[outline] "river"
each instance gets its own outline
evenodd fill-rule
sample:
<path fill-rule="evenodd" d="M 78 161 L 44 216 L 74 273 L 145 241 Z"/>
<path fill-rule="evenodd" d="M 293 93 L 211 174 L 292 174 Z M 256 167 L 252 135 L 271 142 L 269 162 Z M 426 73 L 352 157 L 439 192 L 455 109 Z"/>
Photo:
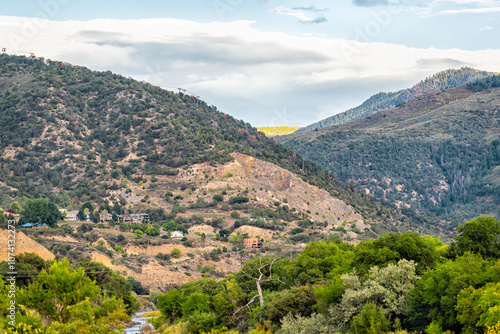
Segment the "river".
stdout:
<path fill-rule="evenodd" d="M 147 319 L 149 319 L 152 317 L 140 317 L 140 315 L 150 312 L 139 312 L 134 314 L 131 318 L 132 321 L 140 323 L 140 324 L 125 329 L 125 333 L 130 334 L 139 334 L 143 326 L 149 326 L 153 327 L 151 325 L 147 324 Z"/>

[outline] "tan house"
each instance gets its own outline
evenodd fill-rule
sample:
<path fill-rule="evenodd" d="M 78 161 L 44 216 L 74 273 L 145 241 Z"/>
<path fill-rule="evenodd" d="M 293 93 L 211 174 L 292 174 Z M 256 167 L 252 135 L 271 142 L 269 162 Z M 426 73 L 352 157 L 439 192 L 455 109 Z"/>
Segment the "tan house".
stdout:
<path fill-rule="evenodd" d="M 101 213 L 100 216 L 100 222 L 104 222 L 111 221 L 112 219 L 112 214 L 110 213 Z"/>
<path fill-rule="evenodd" d="M 76 221 L 77 219 L 78 210 L 74 210 L 70 211 L 66 211 L 66 216 L 65 220 L 68 221 Z"/>
<path fill-rule="evenodd" d="M 243 239 L 244 245 L 247 248 L 260 248 L 262 247 L 262 243 L 260 239 L 258 238 L 249 238 L 247 239 Z"/>

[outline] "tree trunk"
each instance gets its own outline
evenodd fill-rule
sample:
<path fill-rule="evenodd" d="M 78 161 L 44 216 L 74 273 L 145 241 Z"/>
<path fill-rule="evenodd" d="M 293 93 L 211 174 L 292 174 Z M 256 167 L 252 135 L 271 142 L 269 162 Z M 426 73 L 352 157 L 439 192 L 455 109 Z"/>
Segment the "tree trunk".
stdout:
<path fill-rule="evenodd" d="M 262 307 L 264 303 L 264 301 L 261 287 L 260 282 L 260 280 L 257 280 L 256 282 L 259 298 L 260 306 Z"/>

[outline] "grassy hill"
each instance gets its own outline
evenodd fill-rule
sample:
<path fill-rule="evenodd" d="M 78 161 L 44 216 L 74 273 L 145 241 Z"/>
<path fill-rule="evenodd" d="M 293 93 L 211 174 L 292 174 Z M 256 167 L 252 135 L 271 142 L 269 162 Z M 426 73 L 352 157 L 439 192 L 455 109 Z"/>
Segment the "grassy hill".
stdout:
<path fill-rule="evenodd" d="M 435 91 L 420 96 L 392 110 L 385 110 L 355 121 L 310 132 L 294 134 L 279 139 L 287 147 L 318 163 L 322 167 L 343 180 L 356 185 L 358 189 L 403 207 L 408 206 L 424 212 L 434 213 L 441 218 L 460 221 L 482 214 L 499 217 L 500 191 L 500 127 L 499 118 L 500 102 L 499 76 L 495 76 L 461 87 Z"/>
<path fill-rule="evenodd" d="M 301 128 L 297 126 L 278 126 L 276 127 L 257 127 L 257 130 L 264 133 L 268 136 L 270 137 L 289 134 L 293 133 L 299 129 Z"/>
<path fill-rule="evenodd" d="M 451 69 L 438 73 L 422 81 L 410 88 L 401 90 L 394 92 L 381 92 L 372 96 L 361 105 L 307 126 L 300 129 L 296 132 L 304 132 L 348 122 L 365 117 L 375 112 L 393 108 L 399 105 L 407 102 L 423 94 L 434 91 L 460 86 L 494 74 L 466 67 L 455 70 Z"/>

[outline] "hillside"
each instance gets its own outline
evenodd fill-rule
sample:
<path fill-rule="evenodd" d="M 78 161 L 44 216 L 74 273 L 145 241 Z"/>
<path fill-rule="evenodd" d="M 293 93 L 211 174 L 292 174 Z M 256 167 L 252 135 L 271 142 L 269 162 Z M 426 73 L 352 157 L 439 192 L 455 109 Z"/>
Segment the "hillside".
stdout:
<path fill-rule="evenodd" d="M 500 102 L 499 75 L 470 85 L 427 93 L 395 109 L 383 111 L 355 121 L 314 131 L 290 135 L 279 139 L 286 146 L 312 160 L 344 181 L 354 184 L 359 189 L 378 198 L 392 202 L 401 207 L 409 207 L 425 212 L 433 213 L 444 219 L 460 222 L 482 214 L 500 217 L 500 129 L 499 118 Z"/>
<path fill-rule="evenodd" d="M 98 72 L 65 63 L 0 55 L 0 155 L 0 206 L 8 209 L 15 200 L 22 206 L 27 199 L 44 197 L 67 210 L 79 210 L 84 203 L 90 203 L 95 213 L 149 213 L 152 224 L 111 221 L 97 224 L 71 221 L 54 229 L 26 229 L 22 231 L 56 255 L 78 261 L 93 259 L 117 270 L 123 271 L 145 285 L 159 289 L 168 284 L 206 275 L 217 277 L 234 271 L 240 264 L 244 237 L 257 237 L 265 241 L 261 254 L 298 253 L 308 241 L 334 236 L 353 243 L 392 231 L 416 230 L 449 239 L 453 233 L 450 226 L 417 214 L 413 211 L 382 203 L 342 182 L 245 123 L 223 113 L 195 97 L 171 92 L 108 72 Z M 177 229 L 190 233 L 175 241 L 169 234 Z M 181 258 L 171 258 L 170 253 L 175 247 L 181 251 Z"/>
<path fill-rule="evenodd" d="M 257 127 L 257 130 L 264 133 L 269 137 L 272 137 L 282 135 L 290 134 L 300 129 L 300 127 L 296 126 L 278 126 L 276 127 Z"/>
<path fill-rule="evenodd" d="M 455 70 L 450 69 L 436 74 L 418 83 L 412 87 L 394 92 L 381 92 L 372 96 L 359 106 L 335 115 L 297 130 L 297 132 L 304 132 L 352 121 L 372 114 L 378 111 L 390 109 L 407 102 L 425 93 L 461 86 L 485 77 L 493 75 L 494 74 L 465 67 Z"/>
<path fill-rule="evenodd" d="M 185 190 L 191 188 L 196 177 L 204 176 L 193 174 L 187 181 L 179 182 L 177 175 L 185 172 L 194 164 L 207 163 L 215 167 L 233 160 L 231 153 L 236 152 L 269 162 L 288 170 L 312 185 L 322 188 L 352 207 L 366 219 L 393 222 L 398 213 L 389 208 L 380 213 L 379 204 L 369 203 L 363 195 L 324 172 L 314 164 L 303 160 L 247 124 L 221 112 L 201 100 L 182 94 L 178 94 L 108 72 L 97 72 L 68 64 L 0 55 L 0 94 L 2 101 L 0 108 L 0 126 L 3 130 L 0 137 L 0 150 L 2 166 L 0 180 L 3 184 L 0 202 L 6 208 L 11 197 L 26 198 L 45 197 L 62 207 L 76 208 L 84 202 L 91 201 L 98 205 L 120 199 L 122 190 L 135 199 L 134 185 L 148 190 L 149 197 L 163 200 L 162 204 L 169 205 L 164 196 L 166 191 Z"/>

